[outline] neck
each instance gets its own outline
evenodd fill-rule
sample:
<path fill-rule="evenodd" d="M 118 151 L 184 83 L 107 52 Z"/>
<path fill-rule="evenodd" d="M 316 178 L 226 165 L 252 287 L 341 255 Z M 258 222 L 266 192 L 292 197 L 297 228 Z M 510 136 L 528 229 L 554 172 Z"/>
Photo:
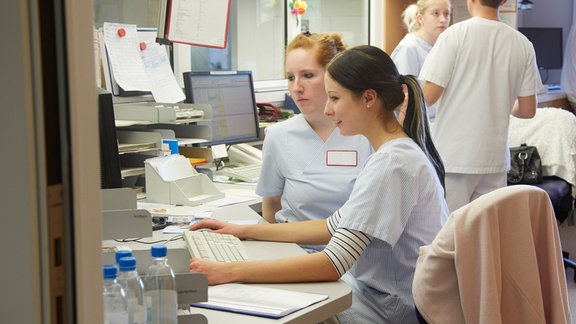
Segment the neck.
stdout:
<path fill-rule="evenodd" d="M 333 131 L 336 127 L 336 124 L 328 117 L 323 114 L 321 115 L 305 115 L 304 117 L 311 127 L 320 138 L 325 141 L 329 138 Z"/>
<path fill-rule="evenodd" d="M 483 6 L 479 4 L 478 5 L 474 7 L 473 12 L 470 12 L 472 16 L 486 19 L 491 20 L 500 21 L 499 12 L 499 10 L 487 6 Z"/>
<path fill-rule="evenodd" d="M 418 31 L 414 32 L 414 35 L 422 39 L 431 45 L 435 45 L 434 44 L 436 40 L 436 37 L 434 37 L 430 34 L 425 32 L 423 28 L 420 28 Z"/>
<path fill-rule="evenodd" d="M 394 116 L 388 120 L 383 126 L 376 128 L 378 130 L 371 134 L 365 134 L 375 152 L 381 146 L 385 143 L 392 140 L 400 138 L 405 138 L 409 136 L 404 132 L 401 125 L 398 122 Z M 383 121 L 377 119 L 376 123 L 380 123 Z"/>

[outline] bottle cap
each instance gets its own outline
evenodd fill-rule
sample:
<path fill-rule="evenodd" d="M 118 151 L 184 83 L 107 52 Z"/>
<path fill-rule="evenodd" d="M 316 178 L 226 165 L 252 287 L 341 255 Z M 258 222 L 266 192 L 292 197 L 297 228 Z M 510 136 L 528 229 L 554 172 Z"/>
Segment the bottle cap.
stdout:
<path fill-rule="evenodd" d="M 121 271 L 132 271 L 136 269 L 136 258 L 135 258 L 131 256 L 127 256 L 129 257 L 124 257 L 120 258 L 118 262 L 120 270 Z"/>
<path fill-rule="evenodd" d="M 106 279 L 115 279 L 117 276 L 117 269 L 115 265 L 104 265 L 103 270 L 103 278 Z"/>
<path fill-rule="evenodd" d="M 166 245 L 160 244 L 156 244 L 151 246 L 151 253 L 152 257 L 157 258 L 162 257 L 166 257 L 167 253 L 167 249 Z"/>
<path fill-rule="evenodd" d="M 129 250 L 118 250 L 115 255 L 116 263 L 119 263 L 119 260 L 124 257 L 128 257 L 132 256 L 132 252 Z"/>

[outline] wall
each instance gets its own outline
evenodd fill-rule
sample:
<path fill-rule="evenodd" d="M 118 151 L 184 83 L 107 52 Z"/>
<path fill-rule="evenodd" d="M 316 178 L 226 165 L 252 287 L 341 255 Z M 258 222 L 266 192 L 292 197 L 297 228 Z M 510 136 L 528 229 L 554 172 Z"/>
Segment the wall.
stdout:
<path fill-rule="evenodd" d="M 30 98 L 34 98 L 31 70 L 32 53 L 30 47 L 35 43 L 31 39 L 29 9 L 25 0 L 4 2 L 0 14 L 0 25 L 11 32 L 5 33 L 3 41 L 10 45 L 10 50 L 5 52 L 0 63 L 2 70 L 0 93 L 0 118 L 6 122 L 0 129 L 0 143 L 6 150 L 0 171 L 0 178 L 3 184 L 0 188 L 0 202 L 3 207 L 2 215 L 5 222 L 1 229 L 0 242 L 8 250 L 8 256 L 0 273 L 2 280 L 0 315 L 0 322 L 17 321 L 21 323 L 41 323 L 42 281 L 40 272 L 37 203 L 37 171 L 35 150 L 34 103 Z"/>
<path fill-rule="evenodd" d="M 534 2 L 534 6 L 532 10 L 520 10 L 518 13 L 518 27 L 559 27 L 563 28 L 563 32 L 564 44 L 565 44 L 570 28 L 574 19 L 574 0 L 531 0 Z M 559 69 L 549 70 L 547 81 L 545 72 L 541 73 L 543 82 L 548 83 L 559 83 L 560 81 L 561 70 Z"/>

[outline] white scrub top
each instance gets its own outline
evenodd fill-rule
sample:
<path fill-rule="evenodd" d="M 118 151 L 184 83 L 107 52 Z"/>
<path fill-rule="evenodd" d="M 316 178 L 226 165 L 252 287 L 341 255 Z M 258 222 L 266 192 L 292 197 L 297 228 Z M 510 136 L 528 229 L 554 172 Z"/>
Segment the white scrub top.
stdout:
<path fill-rule="evenodd" d="M 429 81 L 445 88 L 439 100 L 433 131 L 434 141 L 442 159 L 447 173 L 481 174 L 506 172 L 509 168 L 508 129 L 510 112 L 517 97 L 535 95 L 541 84 L 532 45 L 525 36 L 513 28 L 502 22 L 477 17 L 473 17 L 449 27 L 441 34 L 427 57 L 420 73 L 420 79 Z"/>
<path fill-rule="evenodd" d="M 302 114 L 289 119 L 267 127 L 263 147 L 263 162 L 262 169 L 256 189 L 256 193 L 263 197 L 282 195 L 281 203 L 282 208 L 276 215 L 276 221 L 281 222 L 290 222 L 319 219 L 325 219 L 344 204 L 353 188 L 356 178 L 372 151 L 367 139 L 362 136 L 341 136 L 337 127 L 325 143 L 312 129 Z"/>
<path fill-rule="evenodd" d="M 412 296 L 412 282 L 420 246 L 430 244 L 441 228 L 441 220 L 446 218 L 449 212 L 444 197 L 444 191 L 435 170 L 421 149 L 409 137 L 390 141 L 384 144 L 369 158 L 363 171 L 358 177 L 350 198 L 340 210 L 341 219 L 337 227 L 360 231 L 374 238 L 349 271 L 342 277 L 352 288 L 354 296 L 351 308 L 337 316 L 345 323 L 416 323 L 414 304 Z"/>

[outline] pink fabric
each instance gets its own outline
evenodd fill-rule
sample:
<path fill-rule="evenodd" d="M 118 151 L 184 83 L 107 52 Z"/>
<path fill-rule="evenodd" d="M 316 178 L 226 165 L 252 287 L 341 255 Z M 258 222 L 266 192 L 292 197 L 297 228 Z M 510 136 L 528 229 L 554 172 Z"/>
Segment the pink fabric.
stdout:
<path fill-rule="evenodd" d="M 413 295 L 416 306 L 429 324 L 469 323 L 504 324 L 525 323 L 570 323 L 571 314 L 569 308 L 561 248 L 555 216 L 546 192 L 534 186 L 517 185 L 503 188 L 484 195 L 452 213 L 447 222 L 430 245 L 421 247 L 413 284 Z"/>

